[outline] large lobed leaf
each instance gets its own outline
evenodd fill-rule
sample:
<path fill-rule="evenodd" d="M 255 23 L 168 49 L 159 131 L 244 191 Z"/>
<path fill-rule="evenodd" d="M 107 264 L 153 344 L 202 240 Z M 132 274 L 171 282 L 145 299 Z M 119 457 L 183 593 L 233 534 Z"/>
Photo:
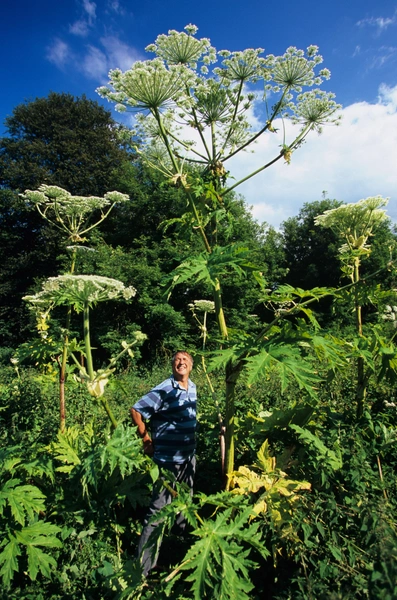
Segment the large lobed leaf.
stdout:
<path fill-rule="evenodd" d="M 6 504 L 10 507 L 12 515 L 16 522 L 23 526 L 28 518 L 31 519 L 38 513 L 45 510 L 45 506 L 44 502 L 45 496 L 36 486 L 28 485 L 20 485 L 20 479 L 10 479 L 4 483 L 0 491 L 0 514 L 3 514 Z"/>
<path fill-rule="evenodd" d="M 5 543 L 3 541 L 4 549 L 0 555 L 0 565 L 2 565 L 0 572 L 4 586 L 8 588 L 12 580 L 14 573 L 19 570 L 18 559 L 25 549 L 27 557 L 27 562 L 28 566 L 27 571 L 30 578 L 35 580 L 39 571 L 44 577 L 51 578 L 51 568 L 56 567 L 56 562 L 54 558 L 41 550 L 41 547 L 54 548 L 58 548 L 62 547 L 62 543 L 56 536 L 61 530 L 58 526 L 41 521 L 38 521 L 20 529 L 8 534 L 9 541 Z"/>
<path fill-rule="evenodd" d="M 281 343 L 277 345 L 271 344 L 261 350 L 257 355 L 246 358 L 248 378 L 248 385 L 252 384 L 258 379 L 267 375 L 270 370 L 275 370 L 280 378 L 282 386 L 282 391 L 284 391 L 291 380 L 295 380 L 301 389 L 305 389 L 311 396 L 316 396 L 315 387 L 319 383 L 321 379 L 310 364 L 304 360 L 298 347 Z"/>
<path fill-rule="evenodd" d="M 248 524 L 249 515 L 250 511 L 245 511 L 233 519 L 233 509 L 228 509 L 217 516 L 215 520 L 202 520 L 202 526 L 194 531 L 192 534 L 201 538 L 190 548 L 180 569 L 192 571 L 185 580 L 191 582 L 195 600 L 200 600 L 204 597 L 212 597 L 221 599 L 250 600 L 249 593 L 254 587 L 250 579 L 249 570 L 257 566 L 249 557 L 252 546 L 264 557 L 268 557 L 269 553 L 262 543 L 258 531 L 259 524 Z"/>

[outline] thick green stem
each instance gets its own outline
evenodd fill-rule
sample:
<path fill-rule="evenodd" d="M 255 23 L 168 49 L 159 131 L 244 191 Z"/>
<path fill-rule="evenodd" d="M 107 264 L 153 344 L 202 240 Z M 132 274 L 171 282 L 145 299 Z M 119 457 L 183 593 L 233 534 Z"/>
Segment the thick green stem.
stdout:
<path fill-rule="evenodd" d="M 111 409 L 105 396 L 102 396 L 100 399 L 103 406 L 114 428 L 117 428 L 118 424 L 118 423 Z"/>
<path fill-rule="evenodd" d="M 84 339 L 86 355 L 87 372 L 91 382 L 95 380 L 95 374 L 93 366 L 92 351 L 90 337 L 89 310 L 89 306 L 87 302 L 84 307 Z M 103 395 L 100 400 L 114 428 L 116 428 L 118 424 L 115 418 L 106 398 Z"/>
<path fill-rule="evenodd" d="M 66 372 L 68 352 L 68 337 L 70 328 L 72 311 L 72 307 L 70 305 L 67 310 L 65 328 L 65 332 L 63 341 L 63 345 L 59 377 L 59 401 L 60 423 L 60 431 L 64 432 L 66 425 L 66 412 L 65 389 Z M 74 273 L 76 258 L 76 252 L 75 248 L 72 252 L 71 264 L 70 269 L 70 274 Z"/>
<path fill-rule="evenodd" d="M 212 152 L 212 162 L 215 163 L 216 159 L 216 142 L 215 127 L 215 123 L 212 122 L 211 125 L 211 132 Z"/>
<path fill-rule="evenodd" d="M 231 479 L 234 469 L 235 447 L 235 438 L 234 434 L 235 428 L 235 408 L 236 386 L 238 379 L 242 369 L 242 362 L 233 366 L 229 364 L 226 369 L 226 397 L 225 420 L 225 424 L 226 428 L 225 437 L 226 457 L 225 461 L 226 465 L 226 479 L 225 483 L 226 489 L 229 489 Z"/>
<path fill-rule="evenodd" d="M 215 312 L 217 320 L 219 331 L 222 339 L 227 339 L 228 336 L 228 332 L 224 313 L 222 301 L 221 285 L 218 279 L 215 279 L 215 286 L 213 290 L 213 294 L 215 307 Z"/>
<path fill-rule="evenodd" d="M 63 341 L 63 345 L 60 368 L 59 377 L 59 400 L 60 422 L 60 431 L 64 432 L 66 425 L 66 413 L 65 390 L 66 371 L 68 352 L 68 332 L 70 327 L 72 308 L 68 307 L 66 316 L 65 333 Z"/>
<path fill-rule="evenodd" d="M 364 411 L 364 405 L 366 394 L 366 379 L 364 365 L 364 360 L 362 357 L 358 357 L 357 362 L 357 375 L 356 396 L 357 418 L 361 417 Z M 359 337 L 362 337 L 363 333 L 362 328 L 362 309 L 359 298 L 359 292 L 358 285 L 355 285 L 354 290 L 355 313 L 356 317 L 356 326 Z M 354 265 L 353 278 L 355 284 L 358 284 L 360 280 L 360 274 L 359 269 L 360 265 L 360 261 L 359 257 L 355 257 Z"/>
<path fill-rule="evenodd" d="M 226 399 L 225 422 L 226 431 L 225 434 L 225 449 L 226 454 L 225 463 L 226 479 L 225 483 L 226 489 L 229 489 L 231 477 L 234 470 L 234 458 L 235 450 L 234 439 L 235 417 L 235 393 L 236 381 L 226 379 Z"/>
<path fill-rule="evenodd" d="M 162 121 L 161 116 L 157 109 L 153 114 L 157 120 L 162 138 L 166 147 L 167 151 L 173 166 L 175 174 L 179 174 L 179 167 L 175 156 L 171 146 L 168 139 L 167 133 L 165 129 Z M 188 186 L 184 184 L 184 189 L 187 195 L 189 205 L 194 216 L 196 220 L 198 228 L 207 252 L 211 254 L 211 249 L 207 238 L 201 223 L 195 203 Z"/>
<path fill-rule="evenodd" d="M 159 126 L 161 136 L 163 140 L 174 169 L 175 174 L 180 172 L 178 164 L 175 156 L 171 146 L 168 139 L 167 133 L 164 127 L 159 111 L 156 109 L 153 113 Z"/>
<path fill-rule="evenodd" d="M 84 322 L 83 326 L 84 328 L 84 341 L 86 354 L 87 372 L 90 379 L 92 382 L 95 378 L 95 375 L 93 367 L 92 352 L 90 337 L 89 309 L 89 306 L 87 302 L 84 307 L 84 314 L 83 312 Z"/>

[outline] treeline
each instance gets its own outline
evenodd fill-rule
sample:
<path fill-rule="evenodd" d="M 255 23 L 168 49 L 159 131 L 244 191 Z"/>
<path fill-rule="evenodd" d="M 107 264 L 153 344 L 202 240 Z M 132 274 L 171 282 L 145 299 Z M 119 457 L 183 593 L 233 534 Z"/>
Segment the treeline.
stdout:
<path fill-rule="evenodd" d="M 42 98 L 17 106 L 5 122 L 7 133 L 0 141 L 0 246 L 2 258 L 0 270 L 0 357 L 6 364 L 17 347 L 35 334 L 35 323 L 22 299 L 24 295 L 38 291 L 42 280 L 66 271 L 68 263 L 68 242 L 19 196 L 27 189 L 35 190 L 42 184 L 60 186 L 75 195 L 101 195 L 114 189 L 129 195 L 130 201 L 114 208 L 109 218 L 84 243 L 91 251 L 79 254 L 75 272 L 102 275 L 119 279 L 127 285 L 134 285 L 139 293 L 131 305 L 98 308 L 95 332 L 103 350 L 110 352 L 135 329 L 140 329 L 149 337 L 141 352 L 150 365 L 167 356 L 177 347 L 198 345 L 198 334 L 188 305 L 197 299 L 212 297 L 204 283 L 176 290 L 168 301 L 166 295 L 167 275 L 199 245 L 186 218 L 186 201 L 176 186 L 168 185 L 154 172 L 144 167 L 129 143 L 120 141 L 121 127 L 101 105 L 84 97 L 76 98 L 68 94 L 51 93 L 47 98 Z M 315 216 L 340 205 L 342 201 L 324 198 L 309 204 L 302 199 L 303 207 L 297 216 L 286 220 L 278 231 L 253 219 L 242 197 L 235 195 L 228 203 L 228 220 L 217 232 L 217 244 L 238 242 L 249 248 L 251 261 L 264 275 L 271 290 L 284 283 L 305 289 L 321 286 L 338 286 L 341 279 L 337 240 L 332 230 L 314 226 Z M 264 317 L 258 290 L 230 274 L 224 283 L 224 300 L 232 328 L 255 326 L 253 315 Z M 381 224 L 374 242 L 371 257 L 363 264 L 364 274 L 374 272 L 387 263 L 390 246 L 397 236 L 390 223 Z M 323 300 L 318 309 L 322 326 L 335 325 L 330 300 Z M 386 272 L 378 275 L 379 282 L 385 282 Z M 343 311 L 337 315 L 343 322 Z"/>

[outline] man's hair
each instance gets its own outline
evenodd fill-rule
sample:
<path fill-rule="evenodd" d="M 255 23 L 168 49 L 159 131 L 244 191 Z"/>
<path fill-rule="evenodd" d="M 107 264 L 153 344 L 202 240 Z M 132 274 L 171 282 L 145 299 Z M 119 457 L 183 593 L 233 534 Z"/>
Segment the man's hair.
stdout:
<path fill-rule="evenodd" d="M 193 368 L 194 362 L 192 355 L 186 351 L 182 350 L 179 350 L 175 352 L 172 358 L 172 365 L 175 362 L 177 354 L 182 354 L 186 356 L 190 359 Z"/>

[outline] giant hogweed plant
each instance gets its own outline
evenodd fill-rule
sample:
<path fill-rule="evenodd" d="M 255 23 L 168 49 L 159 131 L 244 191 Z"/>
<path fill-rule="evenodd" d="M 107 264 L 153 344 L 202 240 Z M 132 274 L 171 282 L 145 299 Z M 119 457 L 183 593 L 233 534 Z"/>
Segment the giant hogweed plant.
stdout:
<path fill-rule="evenodd" d="M 378 306 L 384 303 L 384 297 L 391 296 L 389 291 L 383 293 L 378 289 L 372 290 L 369 285 L 367 290 L 361 274 L 362 261 L 367 259 L 371 252 L 370 238 L 376 235 L 377 226 L 388 219 L 385 208 L 389 200 L 376 196 L 360 200 L 356 203 L 344 204 L 339 207 L 328 211 L 316 217 L 315 224 L 322 227 L 331 228 L 339 237 L 343 243 L 339 249 L 339 256 L 341 263 L 341 270 L 344 276 L 350 279 L 352 286 L 346 289 L 348 299 L 354 310 L 356 331 L 358 338 L 351 343 L 349 351 L 350 357 L 356 360 L 357 369 L 356 392 L 356 409 L 358 417 L 362 416 L 365 405 L 365 400 L 370 377 L 378 370 L 378 380 L 385 376 L 392 382 L 396 382 L 397 372 L 397 352 L 394 343 L 395 331 L 388 341 L 377 329 L 373 327 L 370 335 L 364 335 L 362 310 L 363 304 L 370 304 Z M 392 260 L 392 248 L 390 248 L 390 261 L 386 268 L 395 269 L 395 265 Z M 385 310 L 386 318 L 391 311 Z"/>
<path fill-rule="evenodd" d="M 116 203 L 126 202 L 130 197 L 117 191 L 107 192 L 104 197 L 90 196 L 74 196 L 64 189 L 57 186 L 52 186 L 43 184 L 36 190 L 27 190 L 21 196 L 29 206 L 34 206 L 42 217 L 62 234 L 70 245 L 66 247 L 70 252 L 70 262 L 69 273 L 73 274 L 75 270 L 77 250 L 85 247 L 78 245 L 87 241 L 86 235 L 93 229 L 99 226 L 107 217 Z M 67 365 L 67 354 L 69 330 L 71 319 L 72 309 L 69 305 L 67 309 L 59 371 L 60 417 L 60 430 L 64 431 L 66 424 L 65 391 L 65 384 Z M 37 326 L 44 343 L 47 335 L 46 312 L 38 313 Z"/>
<path fill-rule="evenodd" d="M 128 300 L 135 296 L 136 292 L 135 288 L 131 286 L 127 287 L 120 281 L 110 278 L 92 275 L 65 275 L 50 278 L 44 283 L 41 291 L 34 295 L 24 297 L 25 301 L 29 302 L 31 308 L 40 314 L 49 316 L 52 309 L 57 306 L 70 306 L 78 313 L 82 313 L 84 338 L 82 347 L 76 340 L 68 340 L 67 351 L 78 370 L 78 378 L 86 383 L 89 394 L 101 403 L 115 429 L 118 425 L 104 393 L 106 386 L 118 360 L 127 353 L 133 357 L 132 347 L 145 339 L 145 335 L 140 332 L 135 332 L 135 338 L 131 343 L 122 342 L 122 349 L 117 356 L 112 358 L 107 366 L 102 369 L 95 370 L 93 360 L 90 327 L 90 311 L 98 302 L 121 299 Z M 86 360 L 86 366 L 82 366 L 75 355 L 76 351 L 83 352 Z"/>
<path fill-rule="evenodd" d="M 171 287 L 194 279 L 206 282 L 212 291 L 222 348 L 226 348 L 232 341 L 223 306 L 221 280 L 225 272 L 234 271 L 237 276 L 255 272 L 255 266 L 250 263 L 247 250 L 235 244 L 221 247 L 217 242 L 218 224 L 228 216 L 233 191 L 242 183 L 282 159 L 289 164 L 293 154 L 312 131 L 320 131 L 323 125 L 338 122 L 338 107 L 332 94 L 318 88 L 330 75 L 329 70 L 320 67 L 322 59 L 316 46 L 309 46 L 306 52 L 290 47 L 282 56 L 264 55 L 261 48 L 232 52 L 225 50 L 217 52 L 208 39 L 196 37 L 197 27 L 189 24 L 183 32 L 170 31 L 168 35 L 160 35 L 146 50 L 157 55 L 152 60 L 138 61 L 126 72 L 117 69 L 110 71 L 110 85 L 97 89 L 100 95 L 115 103 L 118 111 L 136 110 L 137 133 L 142 141 L 137 151 L 148 165 L 161 172 L 170 183 L 184 189 L 190 213 L 182 219 L 202 238 L 203 254 L 189 258 L 181 268 L 176 270 Z M 229 185 L 229 165 L 232 158 L 242 151 L 253 149 L 256 141 L 266 135 L 279 136 L 280 149 L 274 157 L 264 158 L 260 168 Z M 226 366 L 226 470 L 229 478 L 234 468 L 234 402 L 236 382 L 244 364 L 244 358 L 229 350 Z M 256 128 L 251 124 L 250 115 L 260 102 L 266 115 L 262 124 Z M 301 129 L 291 128 L 291 137 L 287 137 L 285 123 L 288 119 Z"/>

